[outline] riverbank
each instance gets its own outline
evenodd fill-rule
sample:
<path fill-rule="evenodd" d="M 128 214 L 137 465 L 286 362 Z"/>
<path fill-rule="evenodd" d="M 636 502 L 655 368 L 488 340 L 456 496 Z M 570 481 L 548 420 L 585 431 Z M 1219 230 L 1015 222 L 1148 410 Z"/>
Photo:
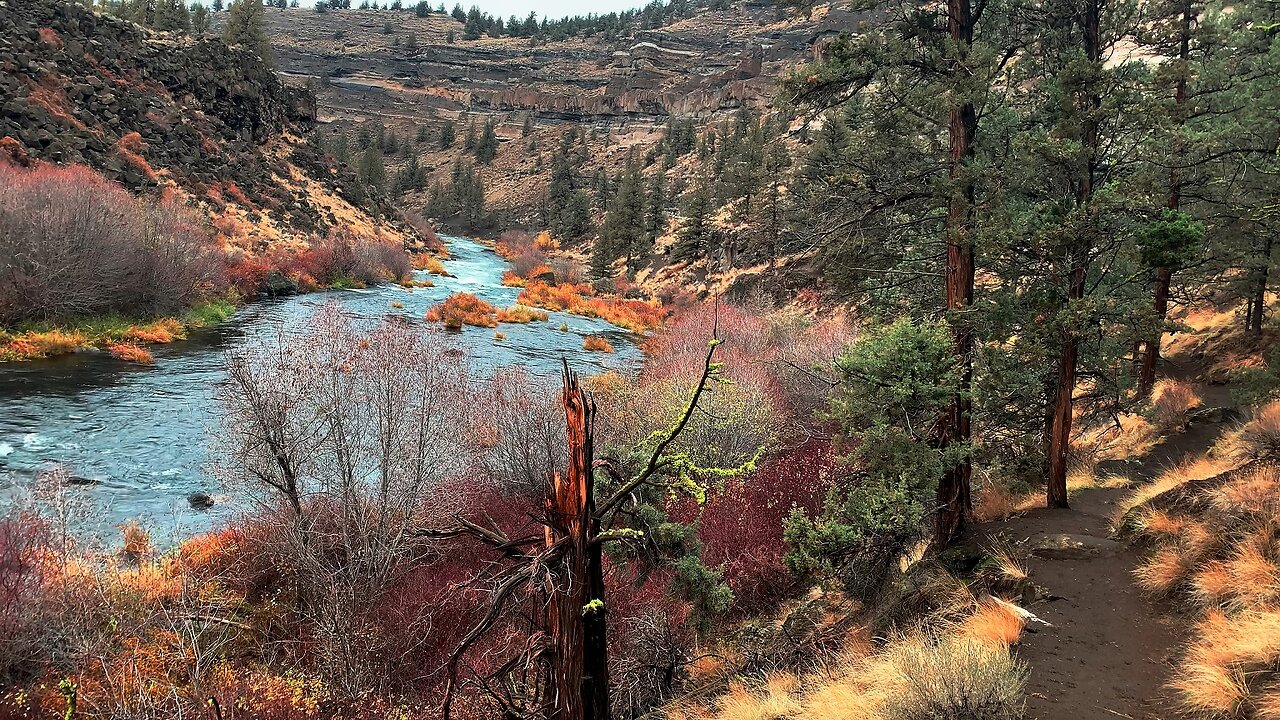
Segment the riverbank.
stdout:
<path fill-rule="evenodd" d="M 115 314 L 85 318 L 65 323 L 34 323 L 11 329 L 0 329 L 0 362 L 8 362 L 38 360 L 87 350 L 106 352 L 120 359 L 147 364 L 153 360 L 147 346 L 185 340 L 191 331 L 224 323 L 236 311 L 237 305 L 231 298 L 223 297 L 201 303 L 180 316 L 168 316 L 156 318 L 136 318 Z"/>

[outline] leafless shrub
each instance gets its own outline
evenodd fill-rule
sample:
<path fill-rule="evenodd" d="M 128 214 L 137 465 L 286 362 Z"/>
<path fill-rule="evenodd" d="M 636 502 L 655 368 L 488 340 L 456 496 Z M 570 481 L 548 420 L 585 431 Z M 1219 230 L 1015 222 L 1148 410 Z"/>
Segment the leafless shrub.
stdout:
<path fill-rule="evenodd" d="M 356 696 L 378 680 L 378 673 L 366 672 L 371 657 L 389 661 L 392 650 L 405 651 L 407 638 L 378 636 L 366 614 L 380 595 L 429 547 L 415 530 L 437 524 L 457 507 L 449 491 L 468 470 L 468 376 L 464 359 L 446 351 L 441 337 L 391 319 L 364 337 L 336 305 L 319 310 L 301 338 L 279 337 L 230 360 L 230 383 L 220 392 L 226 415 L 220 435 L 218 474 L 258 499 L 264 519 L 278 527 L 276 554 L 293 580 L 297 609 L 314 622 L 328 677 Z"/>
<path fill-rule="evenodd" d="M 480 457 L 481 466 L 487 478 L 506 489 L 526 495 L 539 493 L 545 486 L 549 471 L 566 465 L 567 452 L 564 446 L 565 428 L 565 415 L 552 386 L 539 382 L 522 369 L 516 367 L 499 371 L 478 389 L 474 404 L 477 427 L 474 434 L 484 451 Z"/>
<path fill-rule="evenodd" d="M 166 313 L 189 305 L 192 297 L 221 276 L 222 262 L 209 233 L 189 210 L 173 201 L 143 202 L 88 168 L 76 166 L 65 168 L 41 165 L 28 170 L 0 165 L 0 256 L 8 259 L 0 268 L 0 322 L 10 323 L 22 320 L 52 320 L 109 312 Z"/>

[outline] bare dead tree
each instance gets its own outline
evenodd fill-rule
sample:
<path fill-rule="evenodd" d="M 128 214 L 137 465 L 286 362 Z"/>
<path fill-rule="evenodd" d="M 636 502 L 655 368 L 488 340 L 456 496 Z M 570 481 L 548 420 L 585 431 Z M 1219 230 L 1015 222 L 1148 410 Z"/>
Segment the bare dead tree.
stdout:
<path fill-rule="evenodd" d="M 273 553 L 293 581 L 295 610 L 315 627 L 324 674 L 344 691 L 356 696 L 384 681 L 389 673 L 370 672 L 369 667 L 393 662 L 392 649 L 405 656 L 415 647 L 408 637 L 386 638 L 368 616 L 377 599 L 430 549 L 416 529 L 445 521 L 458 507 L 448 493 L 469 470 L 471 418 L 466 400 L 470 382 L 464 359 L 446 351 L 442 338 L 400 322 L 387 321 L 365 336 L 338 307 L 331 305 L 318 312 L 301 338 L 281 336 L 230 361 L 229 382 L 220 395 L 226 410 L 216 470 L 226 482 L 242 487 L 260 503 L 259 518 L 272 527 Z"/>
<path fill-rule="evenodd" d="M 565 363 L 561 401 L 566 415 L 567 466 L 564 473 L 553 470 L 547 475 L 545 513 L 537 519 L 543 530 L 542 536 L 509 537 L 492 523 L 483 523 L 456 515 L 454 527 L 422 531 L 424 536 L 441 539 L 465 536 L 476 539 L 499 553 L 505 560 L 493 576 L 489 604 L 482 618 L 463 638 L 447 663 L 448 682 L 442 709 L 444 720 L 449 720 L 455 695 L 462 683 L 459 671 L 468 652 L 495 627 L 518 598 L 529 596 L 539 597 L 545 613 L 543 632 L 533 633 L 524 648 L 495 672 L 471 682 L 492 698 L 494 687 L 503 684 L 502 675 L 516 669 L 536 668 L 536 678 L 525 687 L 532 696 L 516 702 L 508 698 L 494 698 L 511 717 L 540 715 L 565 720 L 607 720 L 610 716 L 607 634 L 607 609 L 602 552 L 607 543 L 641 540 L 641 533 L 624 525 L 630 508 L 638 504 L 640 495 L 648 488 L 688 486 L 699 473 L 726 474 L 736 470 L 698 468 L 687 454 L 675 451 L 672 445 L 691 422 L 710 383 L 720 380 L 721 365 L 713 360 L 720 341 L 713 331 L 696 385 L 676 423 L 655 435 L 648 459 L 628 478 L 615 463 L 594 457 L 593 434 L 597 406 Z M 611 482 L 611 493 L 597 501 L 596 470 L 600 470 Z"/>

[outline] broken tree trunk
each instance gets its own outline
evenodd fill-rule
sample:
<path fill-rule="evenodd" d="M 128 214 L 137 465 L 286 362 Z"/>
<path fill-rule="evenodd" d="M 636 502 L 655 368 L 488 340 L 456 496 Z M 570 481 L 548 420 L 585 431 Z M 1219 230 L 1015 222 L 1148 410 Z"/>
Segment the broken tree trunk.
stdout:
<path fill-rule="evenodd" d="M 551 571 L 549 581 L 555 585 L 548 592 L 548 633 L 551 639 L 550 680 L 547 696 L 548 716 L 556 720 L 607 720 L 610 714 L 606 622 L 601 544 L 597 541 L 599 522 L 594 502 L 593 451 L 593 427 L 595 406 L 566 365 L 564 372 L 563 404 L 566 412 L 569 461 L 565 474 L 555 473 L 548 499 L 546 541 L 548 548 L 563 540 L 567 544 L 562 561 Z"/>

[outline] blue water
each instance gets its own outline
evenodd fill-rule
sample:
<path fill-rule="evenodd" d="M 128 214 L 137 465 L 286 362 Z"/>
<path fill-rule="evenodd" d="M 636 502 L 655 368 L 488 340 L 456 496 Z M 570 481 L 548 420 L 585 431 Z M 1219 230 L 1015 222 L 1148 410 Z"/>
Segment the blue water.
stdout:
<path fill-rule="evenodd" d="M 150 368 L 127 363 L 93 352 L 37 362 L 0 364 L 0 511 L 16 500 L 39 470 L 61 463 L 85 484 L 74 487 L 92 507 L 89 529 L 104 534 L 126 519 L 136 519 L 161 533 L 180 535 L 203 530 L 243 508 L 207 475 L 208 433 L 217 423 L 219 409 L 213 389 L 224 381 L 227 356 L 241 347 L 305 325 L 306 317 L 333 300 L 359 320 L 374 322 L 386 315 L 401 315 L 425 327 L 424 312 L 456 291 L 470 292 L 501 308 L 513 305 L 520 290 L 500 285 L 506 263 L 484 245 L 462 238 L 445 238 L 452 257 L 443 264 L 453 277 L 426 276 L 436 287 L 408 289 L 390 285 L 361 290 L 335 291 L 250 303 L 223 325 L 194 333 L 187 341 L 152 348 L 156 361 Z M 536 376 L 558 377 L 562 358 L 582 374 L 635 369 L 641 356 L 631 333 L 603 321 L 553 312 L 547 322 L 499 325 L 507 339 L 495 341 L 495 329 L 469 327 L 452 334 L 477 375 L 517 363 Z M 590 334 L 606 336 L 615 349 L 613 355 L 582 351 L 583 337 Z M 194 510 L 187 499 L 194 492 L 204 492 L 220 500 L 211 510 Z M 404 308 L 390 307 L 397 300 Z"/>

